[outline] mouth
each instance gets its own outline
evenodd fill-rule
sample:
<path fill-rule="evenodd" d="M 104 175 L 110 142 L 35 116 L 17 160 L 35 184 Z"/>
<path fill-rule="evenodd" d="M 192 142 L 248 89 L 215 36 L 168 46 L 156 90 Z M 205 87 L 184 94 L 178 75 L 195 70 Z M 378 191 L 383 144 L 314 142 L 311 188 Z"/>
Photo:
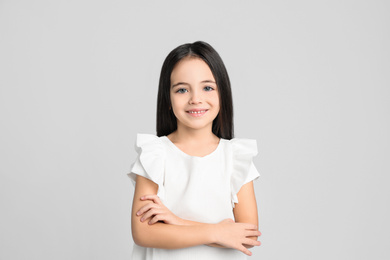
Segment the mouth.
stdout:
<path fill-rule="evenodd" d="M 190 115 L 195 117 L 199 117 L 205 114 L 208 110 L 209 109 L 197 109 L 193 110 L 185 111 Z"/>

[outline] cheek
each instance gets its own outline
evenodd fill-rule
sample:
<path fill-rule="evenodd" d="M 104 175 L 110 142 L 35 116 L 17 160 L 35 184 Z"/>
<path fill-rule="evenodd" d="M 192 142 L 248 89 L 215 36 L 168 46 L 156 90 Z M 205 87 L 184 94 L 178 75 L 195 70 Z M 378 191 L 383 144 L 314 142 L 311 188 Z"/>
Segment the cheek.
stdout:
<path fill-rule="evenodd" d="M 172 108 L 173 110 L 176 105 L 176 101 L 174 96 L 171 92 L 170 97 L 171 108 Z"/>
<path fill-rule="evenodd" d="M 213 102 L 214 106 L 218 107 L 218 111 L 220 109 L 219 94 L 217 93 L 216 92 L 213 98 Z"/>
<path fill-rule="evenodd" d="M 173 95 L 171 95 L 171 108 L 174 112 L 179 110 L 183 108 L 182 100 L 178 98 Z"/>

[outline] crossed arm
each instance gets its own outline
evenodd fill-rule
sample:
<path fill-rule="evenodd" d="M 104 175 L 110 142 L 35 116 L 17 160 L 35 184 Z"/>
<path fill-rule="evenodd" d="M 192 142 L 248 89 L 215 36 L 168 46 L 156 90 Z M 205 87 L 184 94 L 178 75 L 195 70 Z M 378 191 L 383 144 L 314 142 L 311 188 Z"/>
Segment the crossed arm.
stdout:
<path fill-rule="evenodd" d="M 252 182 L 245 184 L 237 195 L 239 200 L 233 211 L 236 221 L 227 219 L 216 224 L 209 224 L 190 221 L 179 218 L 167 209 L 156 196 L 158 188 L 157 184 L 141 176 L 137 176 L 131 217 L 133 239 L 136 244 L 145 247 L 172 249 L 182 248 L 205 244 L 211 246 L 231 248 L 239 250 L 248 255 L 252 254 L 247 248 L 260 245 L 256 238 L 262 234 L 258 230 L 257 209 Z"/>

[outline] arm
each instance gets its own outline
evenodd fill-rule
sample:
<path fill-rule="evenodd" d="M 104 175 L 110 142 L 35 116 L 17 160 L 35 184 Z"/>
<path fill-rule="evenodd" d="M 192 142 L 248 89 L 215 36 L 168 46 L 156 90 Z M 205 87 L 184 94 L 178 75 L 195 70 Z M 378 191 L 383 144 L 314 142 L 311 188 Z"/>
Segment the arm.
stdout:
<path fill-rule="evenodd" d="M 254 225 L 258 226 L 258 212 L 254 189 L 253 182 L 252 180 L 241 187 L 240 191 L 237 194 L 237 196 L 239 203 L 235 204 L 233 211 L 235 218 L 235 222 L 246 223 L 250 223 Z M 248 237 L 256 241 L 257 241 L 257 236 L 253 237 Z"/>
<path fill-rule="evenodd" d="M 242 244 L 258 245 L 258 242 L 247 238 L 249 236 L 258 236 L 257 227 L 252 224 L 237 224 L 230 221 L 223 221 L 217 224 L 205 224 L 201 223 L 190 225 L 169 225 L 161 223 L 156 223 L 150 226 L 147 221 L 141 222 L 136 214 L 137 210 L 141 208 L 149 202 L 138 199 L 145 194 L 156 194 L 158 187 L 155 183 L 141 176 L 137 176 L 132 211 L 132 233 L 134 241 L 138 246 L 171 249 L 184 248 L 199 245 L 217 243 L 227 247 L 239 250 L 246 254 L 251 254 Z"/>
<path fill-rule="evenodd" d="M 251 181 L 242 186 L 240 190 L 237 194 L 238 202 L 233 209 L 233 213 L 235 217 L 235 221 L 241 223 L 250 223 L 258 227 L 258 213 L 257 206 L 254 189 L 253 185 L 253 181 Z M 185 225 L 195 224 L 199 224 L 198 222 L 194 222 L 187 220 L 183 220 Z M 257 242 L 258 236 L 247 237 Z M 210 244 L 210 246 L 219 247 L 223 247 L 217 244 Z M 248 248 L 252 248 L 254 246 L 248 245 L 244 245 Z"/>
<path fill-rule="evenodd" d="M 165 248 L 169 249 L 193 246 L 211 242 L 210 230 L 211 226 L 207 226 L 197 227 L 196 231 L 193 226 L 187 226 L 165 225 L 161 223 L 157 223 L 152 226 L 145 222 L 140 222 L 136 215 L 137 210 L 148 202 L 146 201 L 142 201 L 138 199 L 141 195 L 146 193 L 153 194 L 157 194 L 158 185 L 151 181 L 141 176 L 137 176 L 132 209 L 132 233 L 135 244 L 145 247 Z"/>

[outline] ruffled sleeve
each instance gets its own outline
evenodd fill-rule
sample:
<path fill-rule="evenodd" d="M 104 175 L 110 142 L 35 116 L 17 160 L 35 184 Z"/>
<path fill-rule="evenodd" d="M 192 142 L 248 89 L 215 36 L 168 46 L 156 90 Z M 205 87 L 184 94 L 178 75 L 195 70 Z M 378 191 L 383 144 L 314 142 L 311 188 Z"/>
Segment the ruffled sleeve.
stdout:
<path fill-rule="evenodd" d="M 138 134 L 135 146 L 138 156 L 134 163 L 132 164 L 130 173 L 127 174 L 135 184 L 136 174 L 142 176 L 152 181 L 158 185 L 158 191 L 157 195 L 163 200 L 165 194 L 164 189 L 164 179 L 165 157 L 165 150 L 160 138 L 154 135 L 148 134 Z"/>
<path fill-rule="evenodd" d="M 233 208 L 238 201 L 237 194 L 243 185 L 258 178 L 260 175 L 257 170 L 253 162 L 253 157 L 257 156 L 257 144 L 256 140 L 246 139 L 230 139 L 232 150 L 232 158 L 231 189 L 231 199 Z"/>

